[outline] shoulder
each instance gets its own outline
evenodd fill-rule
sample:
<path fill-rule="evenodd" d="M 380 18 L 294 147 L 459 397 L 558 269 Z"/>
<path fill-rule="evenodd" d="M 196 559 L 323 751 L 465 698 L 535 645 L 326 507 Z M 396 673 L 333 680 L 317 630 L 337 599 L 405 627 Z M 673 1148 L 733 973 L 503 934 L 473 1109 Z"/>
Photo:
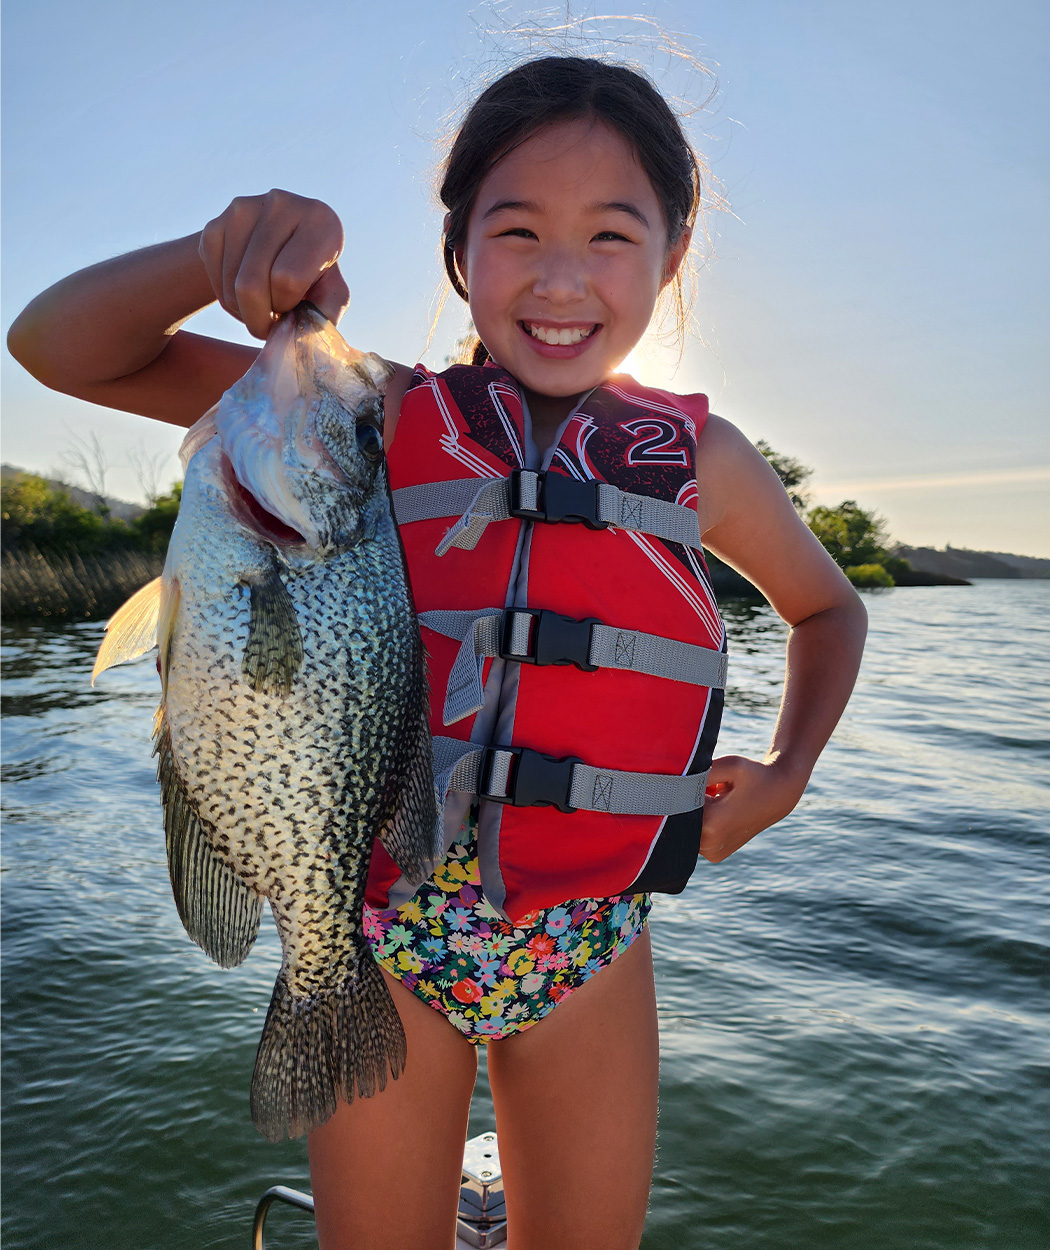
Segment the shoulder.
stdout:
<path fill-rule="evenodd" d="M 730 422 L 712 415 L 698 441 L 697 470 L 700 524 L 704 545 L 754 583 L 784 620 L 792 624 L 852 596 L 848 582 L 796 511 L 777 474 L 753 444 Z"/>
<path fill-rule="evenodd" d="M 764 457 L 732 422 L 711 413 L 698 434 L 696 464 L 701 532 L 705 533 L 718 525 L 732 508 L 746 498 L 784 495 L 780 481 Z"/>
<path fill-rule="evenodd" d="M 729 421 L 713 413 L 710 413 L 698 438 L 698 448 L 702 448 L 707 456 L 723 456 L 737 454 L 748 454 L 748 451 L 757 453 L 754 447 L 738 428 Z"/>

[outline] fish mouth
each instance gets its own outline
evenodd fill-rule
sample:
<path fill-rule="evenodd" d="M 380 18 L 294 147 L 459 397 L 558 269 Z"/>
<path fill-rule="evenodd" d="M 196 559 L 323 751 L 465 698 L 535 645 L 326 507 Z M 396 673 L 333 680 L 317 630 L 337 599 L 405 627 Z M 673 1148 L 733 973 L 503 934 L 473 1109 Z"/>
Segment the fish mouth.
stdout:
<path fill-rule="evenodd" d="M 238 479 L 228 458 L 223 455 L 223 479 L 230 505 L 237 520 L 245 527 L 264 539 L 279 546 L 303 545 L 307 541 L 304 535 L 288 525 L 281 519 L 266 509 L 252 493 L 246 489 Z"/>

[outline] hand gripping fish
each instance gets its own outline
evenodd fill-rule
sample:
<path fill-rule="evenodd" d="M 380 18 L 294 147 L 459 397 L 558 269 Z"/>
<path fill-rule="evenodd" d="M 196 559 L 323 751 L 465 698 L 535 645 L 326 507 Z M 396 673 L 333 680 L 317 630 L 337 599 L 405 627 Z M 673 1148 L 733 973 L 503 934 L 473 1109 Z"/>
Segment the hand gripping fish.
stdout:
<path fill-rule="evenodd" d="M 259 1045 L 251 1091 L 252 1119 L 266 1137 L 298 1136 L 328 1119 L 341 1099 L 372 1095 L 403 1070 L 407 1048 L 399 1017 L 362 932 L 363 897 L 375 836 L 413 881 L 423 880 L 434 864 L 437 825 L 423 651 L 388 486 L 382 439 L 382 393 L 391 370 L 379 357 L 354 352 L 313 305 L 303 304 L 280 320 L 251 369 L 187 435 L 182 452 L 186 472 L 181 506 L 161 578 L 135 595 L 111 620 L 92 675 L 159 645 L 162 698 L 154 729 L 171 881 L 179 914 L 191 938 L 222 967 L 240 964 L 256 939 L 264 897 L 270 904 L 282 944 L 282 964 Z"/>

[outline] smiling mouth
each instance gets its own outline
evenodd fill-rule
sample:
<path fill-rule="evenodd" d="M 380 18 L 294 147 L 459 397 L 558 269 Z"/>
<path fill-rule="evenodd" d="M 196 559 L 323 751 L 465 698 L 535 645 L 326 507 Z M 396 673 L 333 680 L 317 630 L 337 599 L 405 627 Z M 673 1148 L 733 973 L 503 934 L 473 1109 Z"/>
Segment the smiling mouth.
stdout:
<path fill-rule="evenodd" d="M 562 327 L 562 328 L 539 325 L 522 320 L 519 325 L 532 337 L 548 345 L 555 346 L 568 346 L 577 345 L 593 335 L 601 328 L 599 323 L 595 323 L 589 326 Z"/>

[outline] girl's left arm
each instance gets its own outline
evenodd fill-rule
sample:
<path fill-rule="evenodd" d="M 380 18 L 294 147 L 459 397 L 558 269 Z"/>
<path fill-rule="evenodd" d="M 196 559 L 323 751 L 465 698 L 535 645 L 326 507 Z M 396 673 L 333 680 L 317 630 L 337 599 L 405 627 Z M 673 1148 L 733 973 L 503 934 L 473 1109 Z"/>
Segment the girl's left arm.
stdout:
<path fill-rule="evenodd" d="M 764 829 L 788 815 L 801 798 L 816 762 L 838 721 L 852 691 L 860 663 L 866 631 L 866 610 L 848 580 L 797 514 L 775 472 L 762 456 L 732 424 L 712 415 L 701 434 L 698 449 L 699 514 L 704 545 L 747 577 L 764 595 L 789 626 L 784 692 L 771 744 L 762 762 L 732 755 L 715 759 L 710 773 L 700 850 L 711 863 L 723 860 Z"/>

